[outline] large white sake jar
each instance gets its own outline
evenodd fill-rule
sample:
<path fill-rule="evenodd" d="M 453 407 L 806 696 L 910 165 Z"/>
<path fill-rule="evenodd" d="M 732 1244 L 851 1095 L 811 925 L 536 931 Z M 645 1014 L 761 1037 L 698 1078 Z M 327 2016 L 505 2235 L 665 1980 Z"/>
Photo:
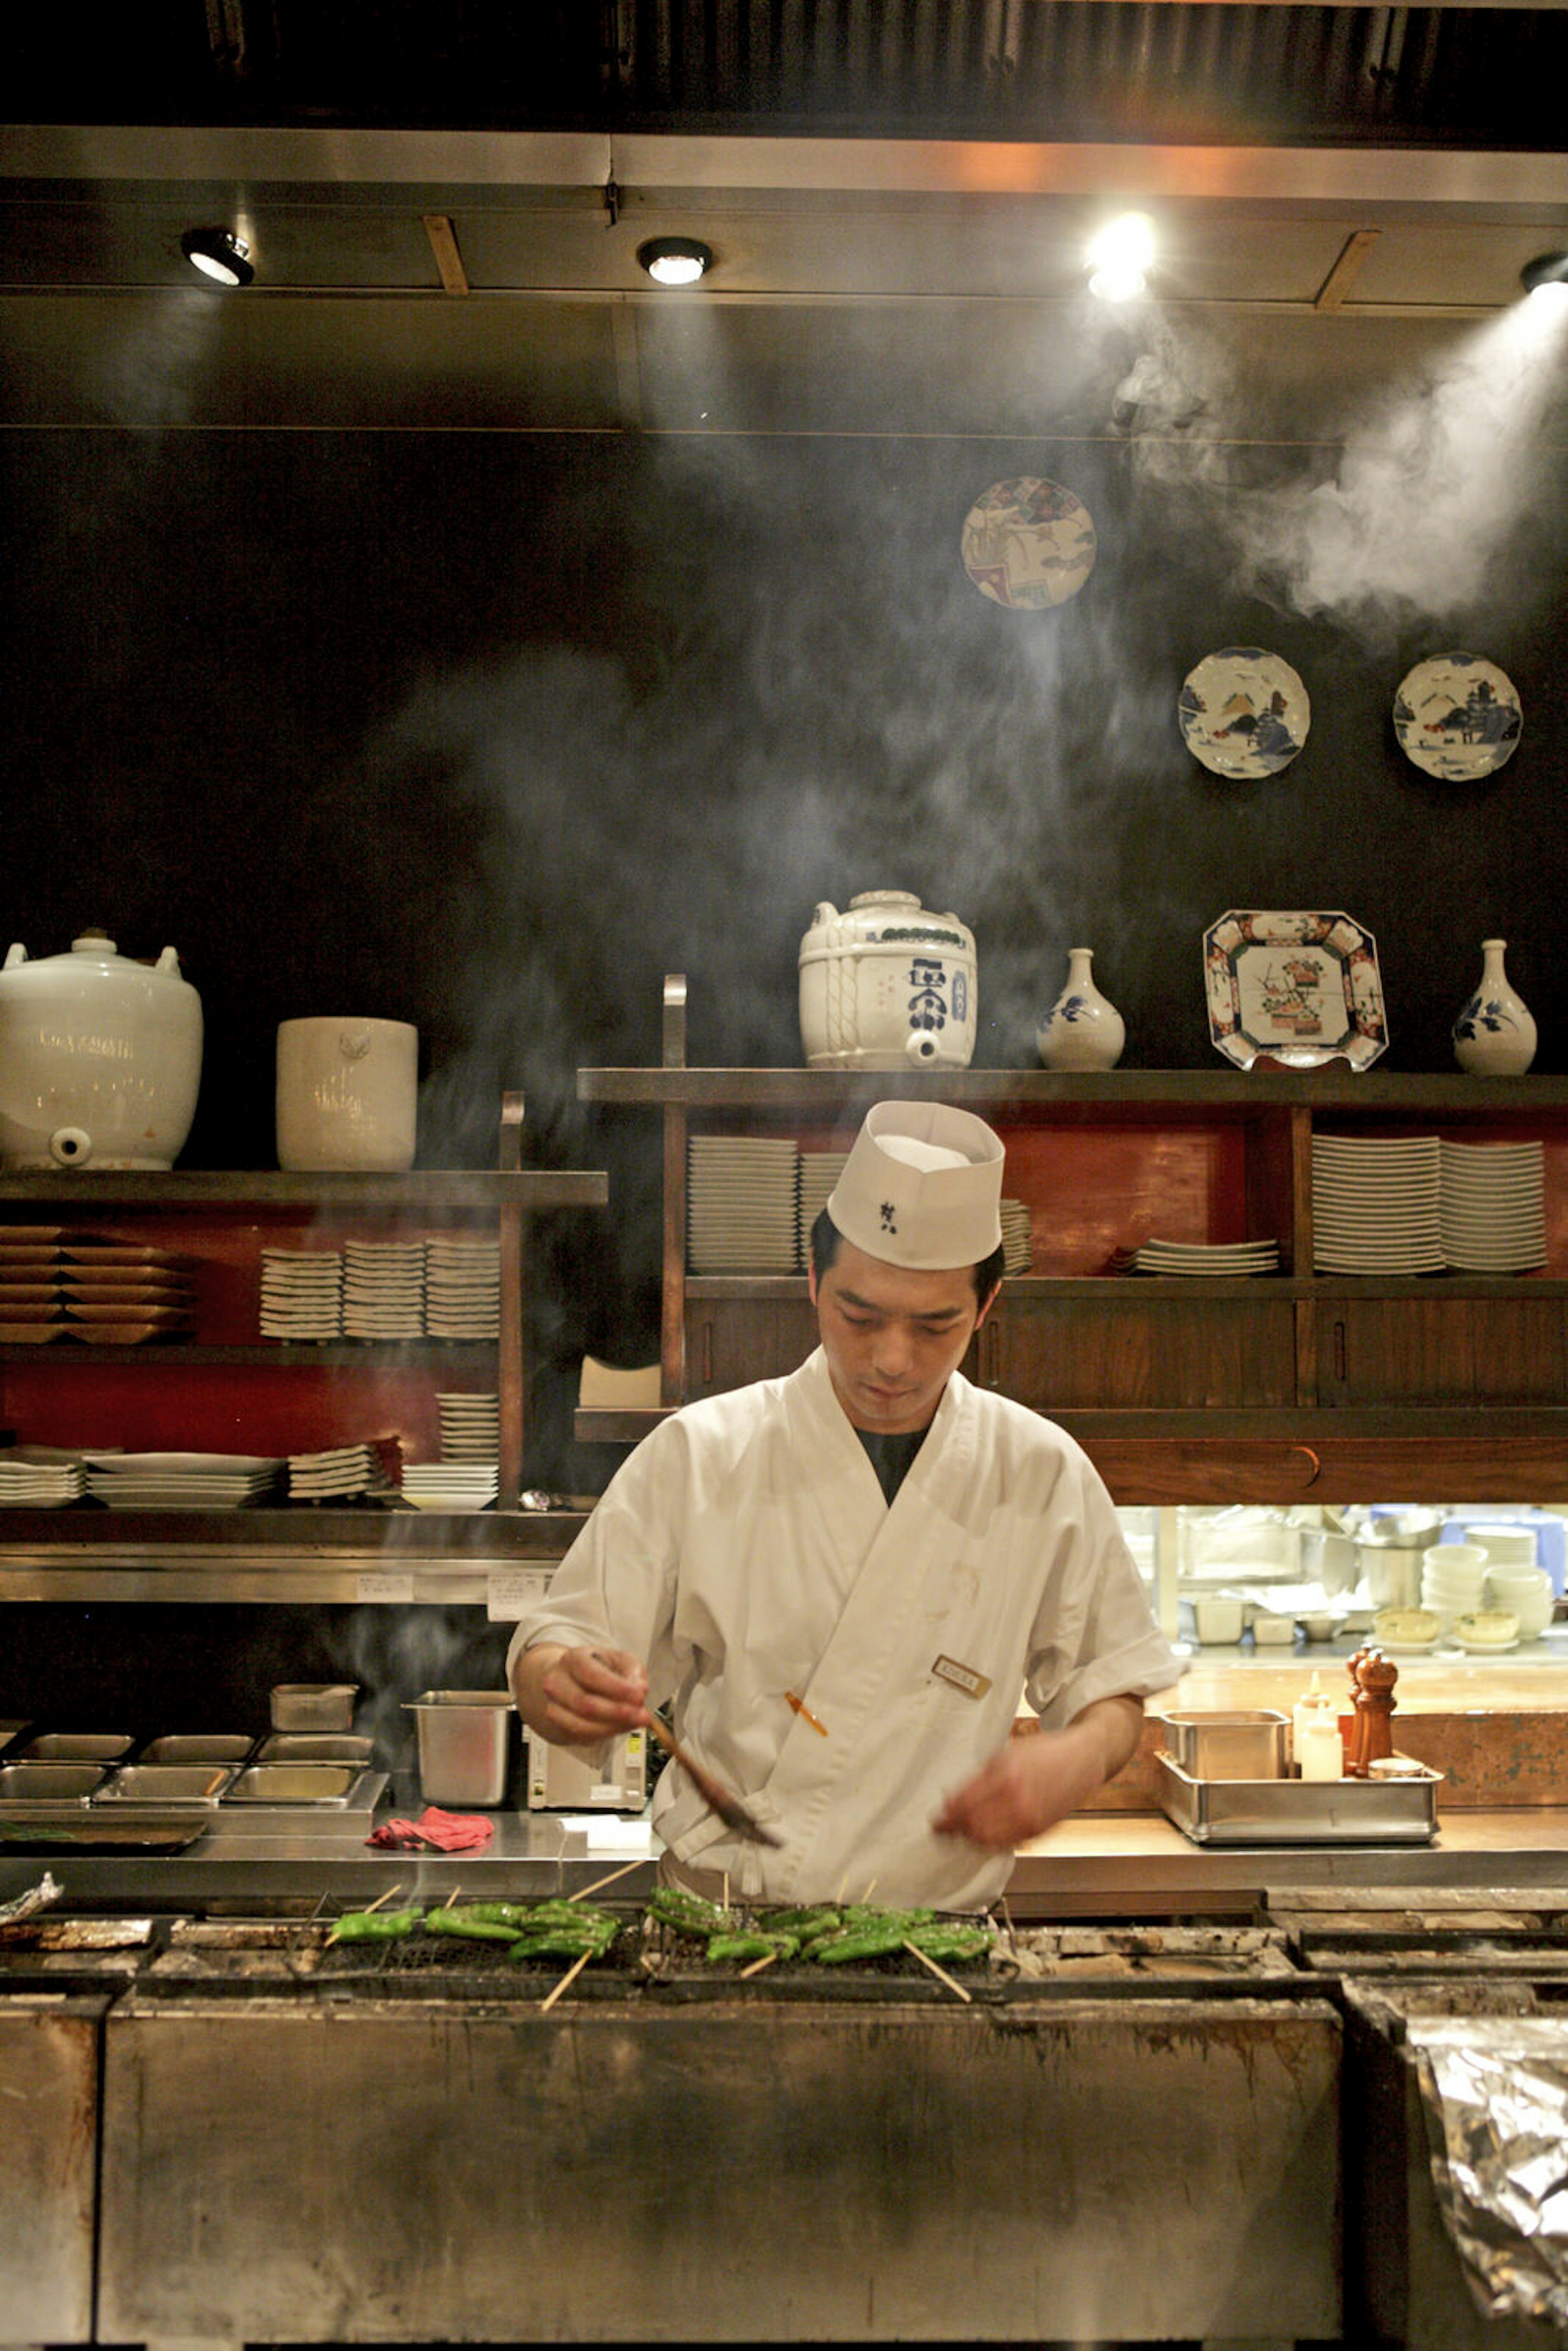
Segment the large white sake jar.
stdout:
<path fill-rule="evenodd" d="M 818 904 L 800 948 L 800 1007 L 803 1045 L 808 1066 L 872 1071 L 967 1067 L 976 1044 L 977 1007 L 976 947 L 972 933 L 954 914 L 929 914 L 915 893 L 877 889 L 854 896 L 842 914 L 830 902 Z"/>
<path fill-rule="evenodd" d="M 74 1167 L 167 1170 L 183 1148 L 194 1113 L 202 1070 L 203 1020 L 200 995 L 180 976 L 178 956 L 171 946 L 152 964 L 120 956 L 112 938 L 90 929 L 75 939 L 68 953 L 29 960 L 23 945 L 12 945 L 0 973 L 0 1166 L 19 1171 Z"/>

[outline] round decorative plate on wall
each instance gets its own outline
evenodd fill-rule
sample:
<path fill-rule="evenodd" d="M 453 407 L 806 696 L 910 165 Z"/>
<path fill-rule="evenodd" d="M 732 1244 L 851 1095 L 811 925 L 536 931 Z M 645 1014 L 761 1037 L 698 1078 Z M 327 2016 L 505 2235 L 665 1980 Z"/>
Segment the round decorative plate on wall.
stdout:
<path fill-rule="evenodd" d="M 1097 550 L 1096 530 L 1088 510 L 1072 492 L 1048 479 L 1024 476 L 995 483 L 979 496 L 966 517 L 961 538 L 962 559 L 970 579 L 980 591 L 1005 608 L 1026 611 L 1047 609 L 1065 602 L 1083 586 L 1094 565 Z"/>
<path fill-rule="evenodd" d="M 1522 727 L 1521 707 L 1515 688 L 1504 673 L 1490 662 L 1461 652 L 1427 659 L 1413 667 L 1401 684 L 1394 703 L 1394 724 L 1401 746 L 1411 761 L 1428 773 L 1444 780 L 1463 781 L 1481 778 L 1501 768 L 1518 746 Z"/>
<path fill-rule="evenodd" d="M 1280 771 L 1298 755 L 1310 731 L 1312 706 L 1299 674 L 1279 656 L 1258 648 L 1231 646 L 1208 655 L 1187 674 L 1178 699 L 1178 716 L 1184 738 L 1196 758 L 1214 773 L 1234 779 L 1257 779 Z"/>

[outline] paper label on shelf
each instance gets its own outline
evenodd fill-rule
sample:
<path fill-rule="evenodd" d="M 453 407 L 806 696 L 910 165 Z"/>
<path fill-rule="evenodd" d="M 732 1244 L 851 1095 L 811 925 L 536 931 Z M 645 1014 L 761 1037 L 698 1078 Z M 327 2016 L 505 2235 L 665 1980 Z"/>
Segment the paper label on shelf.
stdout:
<path fill-rule="evenodd" d="M 549 1583 L 550 1570 L 514 1570 L 491 1573 L 486 1579 L 486 1611 L 488 1621 L 518 1621 L 527 1607 L 544 1594 Z"/>
<path fill-rule="evenodd" d="M 413 1598 L 413 1575 L 366 1571 L 356 1577 L 356 1598 L 361 1603 L 404 1604 L 412 1603 Z"/>

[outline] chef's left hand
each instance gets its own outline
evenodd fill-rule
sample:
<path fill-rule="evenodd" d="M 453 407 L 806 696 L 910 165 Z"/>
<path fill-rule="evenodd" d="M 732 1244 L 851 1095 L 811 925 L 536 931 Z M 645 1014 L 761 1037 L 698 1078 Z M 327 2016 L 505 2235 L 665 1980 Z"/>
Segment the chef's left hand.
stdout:
<path fill-rule="evenodd" d="M 988 1850 L 1012 1850 L 1081 1807 L 1128 1760 L 1137 1744 L 1143 1712 L 1141 1701 L 1124 1695 L 1095 1701 L 1064 1729 L 1012 1738 L 974 1777 L 948 1796 L 932 1825 L 936 1834 L 960 1836 Z"/>

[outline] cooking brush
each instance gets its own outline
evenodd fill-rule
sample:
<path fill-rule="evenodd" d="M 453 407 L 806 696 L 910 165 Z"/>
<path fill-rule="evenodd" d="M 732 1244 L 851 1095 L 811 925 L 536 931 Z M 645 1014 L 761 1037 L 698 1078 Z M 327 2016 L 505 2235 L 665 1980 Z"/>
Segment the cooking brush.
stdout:
<path fill-rule="evenodd" d="M 647 1727 L 660 1745 L 684 1768 L 700 1794 L 726 1825 L 749 1841 L 775 1848 L 782 1841 L 764 1825 L 737 1796 L 704 1769 L 673 1736 L 656 1716 L 645 1717 Z"/>

